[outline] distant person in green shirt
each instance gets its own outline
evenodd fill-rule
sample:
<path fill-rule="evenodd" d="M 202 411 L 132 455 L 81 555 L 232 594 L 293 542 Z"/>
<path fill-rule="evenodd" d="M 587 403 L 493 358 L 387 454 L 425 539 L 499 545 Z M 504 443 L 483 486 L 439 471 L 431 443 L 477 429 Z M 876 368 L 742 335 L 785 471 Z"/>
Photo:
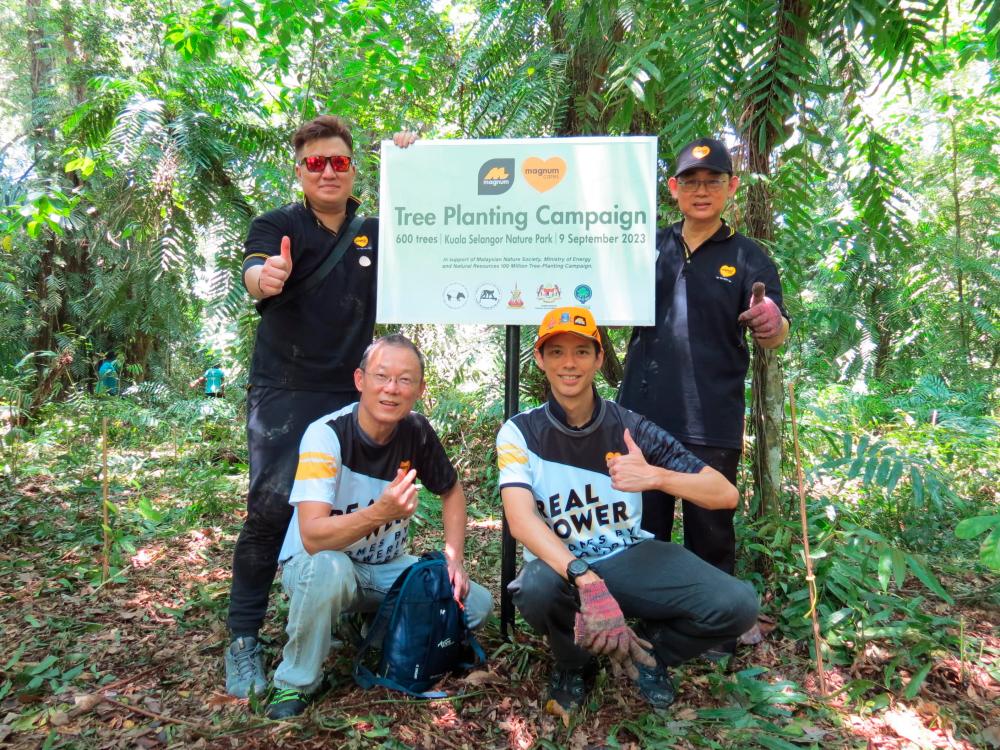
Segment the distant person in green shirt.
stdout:
<path fill-rule="evenodd" d="M 191 387 L 196 387 L 200 385 L 204 385 L 204 396 L 219 398 L 224 397 L 225 387 L 224 381 L 225 375 L 224 371 L 220 368 L 219 363 L 215 363 L 199 378 L 191 383 Z"/>
<path fill-rule="evenodd" d="M 95 390 L 96 394 L 118 395 L 119 389 L 119 367 L 114 351 L 109 351 L 105 356 L 104 360 L 98 368 L 98 381 Z"/>

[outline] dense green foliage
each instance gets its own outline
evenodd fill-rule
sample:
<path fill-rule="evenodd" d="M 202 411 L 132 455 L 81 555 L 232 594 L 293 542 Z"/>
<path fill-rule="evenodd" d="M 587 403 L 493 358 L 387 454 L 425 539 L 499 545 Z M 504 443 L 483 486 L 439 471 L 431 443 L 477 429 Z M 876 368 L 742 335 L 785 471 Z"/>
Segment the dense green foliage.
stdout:
<path fill-rule="evenodd" d="M 249 218 L 296 195 L 286 139 L 303 117 L 334 111 L 354 122 L 360 191 L 369 212 L 376 206 L 379 140 L 404 126 L 419 127 L 428 138 L 656 133 L 665 166 L 679 146 L 701 133 L 722 134 L 733 146 L 744 180 L 730 220 L 768 247 L 781 270 L 793 333 L 780 358 L 786 380 L 795 380 L 821 622 L 831 662 L 848 665 L 875 642 L 891 647 L 880 674 L 849 680 L 844 693 L 860 705 L 880 706 L 884 695 L 916 696 L 939 654 L 968 652 L 964 623 L 944 605 L 974 598 L 996 607 L 1000 549 L 998 393 L 1000 362 L 1000 97 L 997 13 L 992 3 L 882 0 L 746 0 L 742 2 L 471 0 L 459 3 L 295 0 L 62 3 L 25 0 L 0 7 L 0 361 L 0 485 L 14 494 L 38 477 L 55 476 L 70 505 L 97 497 L 99 417 L 108 416 L 120 463 L 115 467 L 112 576 L 144 541 L 216 521 L 237 506 L 243 455 L 240 399 L 256 318 L 237 276 Z M 474 516 L 497 516 L 492 440 L 502 416 L 501 332 L 424 326 L 411 329 L 433 363 L 425 404 L 470 488 Z M 777 512 L 742 514 L 743 564 L 783 632 L 804 642 L 810 637 L 790 431 L 785 430 Z M 734 711 L 698 716 L 702 724 L 739 722 L 729 746 L 786 747 L 802 739 L 785 719 L 805 698 L 779 681 L 761 689 L 756 672 L 717 685 L 734 696 Z M 211 357 L 222 357 L 232 387 L 210 414 L 184 394 Z M 90 396 L 100 355 L 114 348 L 125 362 L 126 398 L 111 401 Z M 100 520 L 92 518 L 71 530 L 35 524 L 33 537 L 80 549 L 99 547 Z M 614 729 L 667 746 L 693 719 L 668 727 L 650 717 Z M 61 570 L 62 588 L 102 584 L 92 559 L 72 557 Z M 193 628 L 218 620 L 220 590 L 209 587 L 191 604 Z M 540 400 L 543 386 L 526 352 L 522 359 L 522 404 Z M 13 539 L 23 519 L 11 504 L 0 507 L 0 540 Z M 183 497 L 160 507 L 158 485 L 183 488 Z M 753 510 L 760 500 L 748 476 L 740 487 Z M 674 208 L 661 184 L 662 220 L 673 220 Z M 483 568 L 494 575 L 497 550 L 488 547 Z M 0 681 L 0 698 L 24 685 Z M 507 654 L 527 670 L 533 655 Z M 629 332 L 611 331 L 619 353 Z"/>

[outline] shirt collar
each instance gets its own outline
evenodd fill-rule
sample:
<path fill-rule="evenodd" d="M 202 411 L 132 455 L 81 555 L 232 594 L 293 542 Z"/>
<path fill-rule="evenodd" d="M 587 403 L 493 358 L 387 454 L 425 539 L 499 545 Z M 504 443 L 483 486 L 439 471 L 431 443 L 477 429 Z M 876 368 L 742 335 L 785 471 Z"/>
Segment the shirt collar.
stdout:
<path fill-rule="evenodd" d="M 731 227 L 726 223 L 725 219 L 721 219 L 721 225 L 717 231 L 704 242 L 719 242 L 730 238 L 736 233 L 735 229 Z M 682 233 L 684 221 L 683 220 L 674 224 L 672 228 L 678 241 L 682 241 Z"/>
<path fill-rule="evenodd" d="M 358 210 L 361 204 L 359 199 L 351 194 L 348 199 L 346 207 L 345 223 L 351 220 Z M 318 218 L 312 210 L 307 198 L 303 197 L 303 204 L 315 220 L 318 226 L 328 231 L 330 231 Z"/>
<path fill-rule="evenodd" d="M 562 406 L 559 404 L 554 395 L 550 394 L 548 402 L 549 413 L 563 426 L 570 430 L 583 432 L 591 427 L 601 414 L 602 400 L 597 391 L 596 386 L 592 385 L 592 390 L 594 397 L 594 409 L 590 419 L 583 426 L 575 427 L 569 424 L 566 413 Z"/>

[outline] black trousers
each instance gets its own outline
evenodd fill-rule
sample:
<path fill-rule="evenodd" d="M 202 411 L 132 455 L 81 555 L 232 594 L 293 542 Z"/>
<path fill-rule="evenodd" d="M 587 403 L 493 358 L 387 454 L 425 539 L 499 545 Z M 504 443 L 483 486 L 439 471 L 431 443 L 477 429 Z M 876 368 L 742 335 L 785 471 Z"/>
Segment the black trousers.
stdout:
<path fill-rule="evenodd" d="M 675 666 L 709 649 L 734 639 L 754 624 L 758 609 L 757 595 L 752 586 L 720 571 L 677 544 L 646 539 L 607 559 L 591 564 L 594 570 L 604 581 L 626 617 L 635 617 L 641 620 L 638 634 L 650 641 L 664 666 Z M 575 589 L 546 563 L 537 559 L 525 564 L 520 574 L 509 586 L 516 605 L 528 624 L 547 637 L 557 666 L 577 668 L 587 663 L 592 656 L 574 643 L 574 625 L 578 606 Z"/>
<path fill-rule="evenodd" d="M 321 392 L 289 390 L 253 385 L 248 393 L 247 428 L 250 479 L 247 503 L 247 516 L 237 541 L 234 554 L 228 625 L 233 637 L 256 636 L 265 618 L 269 593 L 277 568 L 277 559 L 293 510 L 288 501 L 297 466 L 300 439 L 311 422 L 356 400 L 357 392 Z"/>
<path fill-rule="evenodd" d="M 682 503 L 684 542 L 685 547 L 710 564 L 731 575 L 735 570 L 736 542 L 733 521 L 736 510 L 707 510 L 685 500 Z M 642 528 L 652 533 L 658 540 L 671 541 L 676 497 L 656 491 L 643 492 Z M 724 476 L 735 485 L 741 456 L 741 450 L 683 443 L 685 448 Z"/>

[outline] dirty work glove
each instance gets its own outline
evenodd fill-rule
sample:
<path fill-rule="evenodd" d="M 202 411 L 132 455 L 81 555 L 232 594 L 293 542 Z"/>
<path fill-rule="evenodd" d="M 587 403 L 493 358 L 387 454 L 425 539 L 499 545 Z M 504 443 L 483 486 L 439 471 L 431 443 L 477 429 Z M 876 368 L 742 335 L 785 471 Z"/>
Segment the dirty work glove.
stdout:
<path fill-rule="evenodd" d="M 778 334 L 782 328 L 782 314 L 776 303 L 765 295 L 765 285 L 761 282 L 754 282 L 752 289 L 752 295 L 749 308 L 739 316 L 738 322 L 748 326 L 756 339 L 769 339 Z"/>
<path fill-rule="evenodd" d="M 594 655 L 607 655 L 621 666 L 633 680 L 639 676 L 635 661 L 652 668 L 657 662 L 647 651 L 652 648 L 650 643 L 639 638 L 625 622 L 624 615 L 602 579 L 591 583 L 579 585 L 580 611 L 576 614 L 575 627 L 575 643 Z"/>

